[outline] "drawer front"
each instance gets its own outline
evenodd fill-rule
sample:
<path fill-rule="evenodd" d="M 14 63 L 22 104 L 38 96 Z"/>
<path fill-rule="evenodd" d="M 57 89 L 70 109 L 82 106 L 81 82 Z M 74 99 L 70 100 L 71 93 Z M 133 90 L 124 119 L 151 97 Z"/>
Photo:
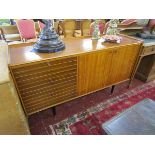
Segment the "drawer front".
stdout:
<path fill-rule="evenodd" d="M 33 64 L 26 66 L 15 68 L 11 68 L 12 70 L 13 75 L 17 85 L 18 90 L 22 99 L 23 105 L 25 110 L 28 115 L 55 105 L 75 97 L 77 96 L 77 58 L 75 57 L 73 58 L 68 58 L 59 60 L 44 62 L 37 64 Z"/>
<path fill-rule="evenodd" d="M 155 53 L 155 45 L 151 45 L 153 46 L 145 46 L 143 50 L 143 53 L 144 55 L 147 54 Z"/>

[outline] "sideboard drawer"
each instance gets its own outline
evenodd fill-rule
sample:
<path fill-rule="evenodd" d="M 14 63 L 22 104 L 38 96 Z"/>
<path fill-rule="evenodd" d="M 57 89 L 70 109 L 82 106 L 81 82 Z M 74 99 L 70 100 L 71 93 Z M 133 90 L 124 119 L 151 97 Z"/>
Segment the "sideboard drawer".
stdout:
<path fill-rule="evenodd" d="M 35 64 L 31 63 L 31 65 L 15 67 L 12 68 L 12 72 L 20 95 L 22 100 L 23 104 L 25 110 L 28 115 L 46 108 L 47 107 L 53 106 L 59 103 L 59 102 L 63 102 L 77 96 L 77 59 L 78 58 L 74 57 L 73 58 L 69 58 L 52 61 L 42 62 Z"/>
<path fill-rule="evenodd" d="M 143 51 L 144 56 L 146 54 L 155 53 L 155 45 L 151 45 L 153 46 L 144 46 Z"/>

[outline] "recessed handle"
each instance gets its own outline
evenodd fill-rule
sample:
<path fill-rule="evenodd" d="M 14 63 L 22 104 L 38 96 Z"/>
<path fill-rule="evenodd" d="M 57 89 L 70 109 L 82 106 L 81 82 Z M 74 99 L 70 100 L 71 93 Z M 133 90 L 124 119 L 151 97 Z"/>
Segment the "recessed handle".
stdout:
<path fill-rule="evenodd" d="M 113 52 L 114 51 L 109 51 L 109 54 L 112 54 Z"/>
<path fill-rule="evenodd" d="M 47 62 L 47 65 L 51 67 L 52 66 L 50 62 Z"/>
<path fill-rule="evenodd" d="M 116 50 L 112 51 L 115 53 L 118 51 Z"/>

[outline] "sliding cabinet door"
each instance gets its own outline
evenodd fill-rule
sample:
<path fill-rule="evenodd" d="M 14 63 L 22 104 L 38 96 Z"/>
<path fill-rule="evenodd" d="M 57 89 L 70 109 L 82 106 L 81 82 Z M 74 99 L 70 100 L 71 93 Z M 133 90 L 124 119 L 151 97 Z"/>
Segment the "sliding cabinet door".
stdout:
<path fill-rule="evenodd" d="M 124 81 L 130 79 L 132 72 L 135 66 L 136 61 L 139 53 L 140 47 L 140 45 L 136 44 L 138 45 L 134 44 L 136 45 L 131 45 L 119 47 L 115 49 L 114 48 L 111 69 L 110 75 L 108 79 L 108 85 L 110 85 Z"/>
<path fill-rule="evenodd" d="M 98 90 L 106 86 L 108 81 L 110 68 L 112 61 L 112 50 L 110 49 L 111 50 L 107 49 L 109 50 L 97 51 L 93 53 L 82 55 L 78 57 L 78 94 L 81 95 Z"/>

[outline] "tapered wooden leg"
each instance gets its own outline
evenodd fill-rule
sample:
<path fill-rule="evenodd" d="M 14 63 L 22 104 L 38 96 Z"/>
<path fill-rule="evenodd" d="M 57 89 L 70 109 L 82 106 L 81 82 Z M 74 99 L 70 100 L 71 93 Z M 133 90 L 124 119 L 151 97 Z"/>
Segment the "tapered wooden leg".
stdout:
<path fill-rule="evenodd" d="M 115 86 L 114 84 L 111 89 L 111 95 L 113 93 Z"/>
<path fill-rule="evenodd" d="M 56 114 L 56 108 L 54 107 L 52 107 L 53 116 L 57 115 Z"/>

